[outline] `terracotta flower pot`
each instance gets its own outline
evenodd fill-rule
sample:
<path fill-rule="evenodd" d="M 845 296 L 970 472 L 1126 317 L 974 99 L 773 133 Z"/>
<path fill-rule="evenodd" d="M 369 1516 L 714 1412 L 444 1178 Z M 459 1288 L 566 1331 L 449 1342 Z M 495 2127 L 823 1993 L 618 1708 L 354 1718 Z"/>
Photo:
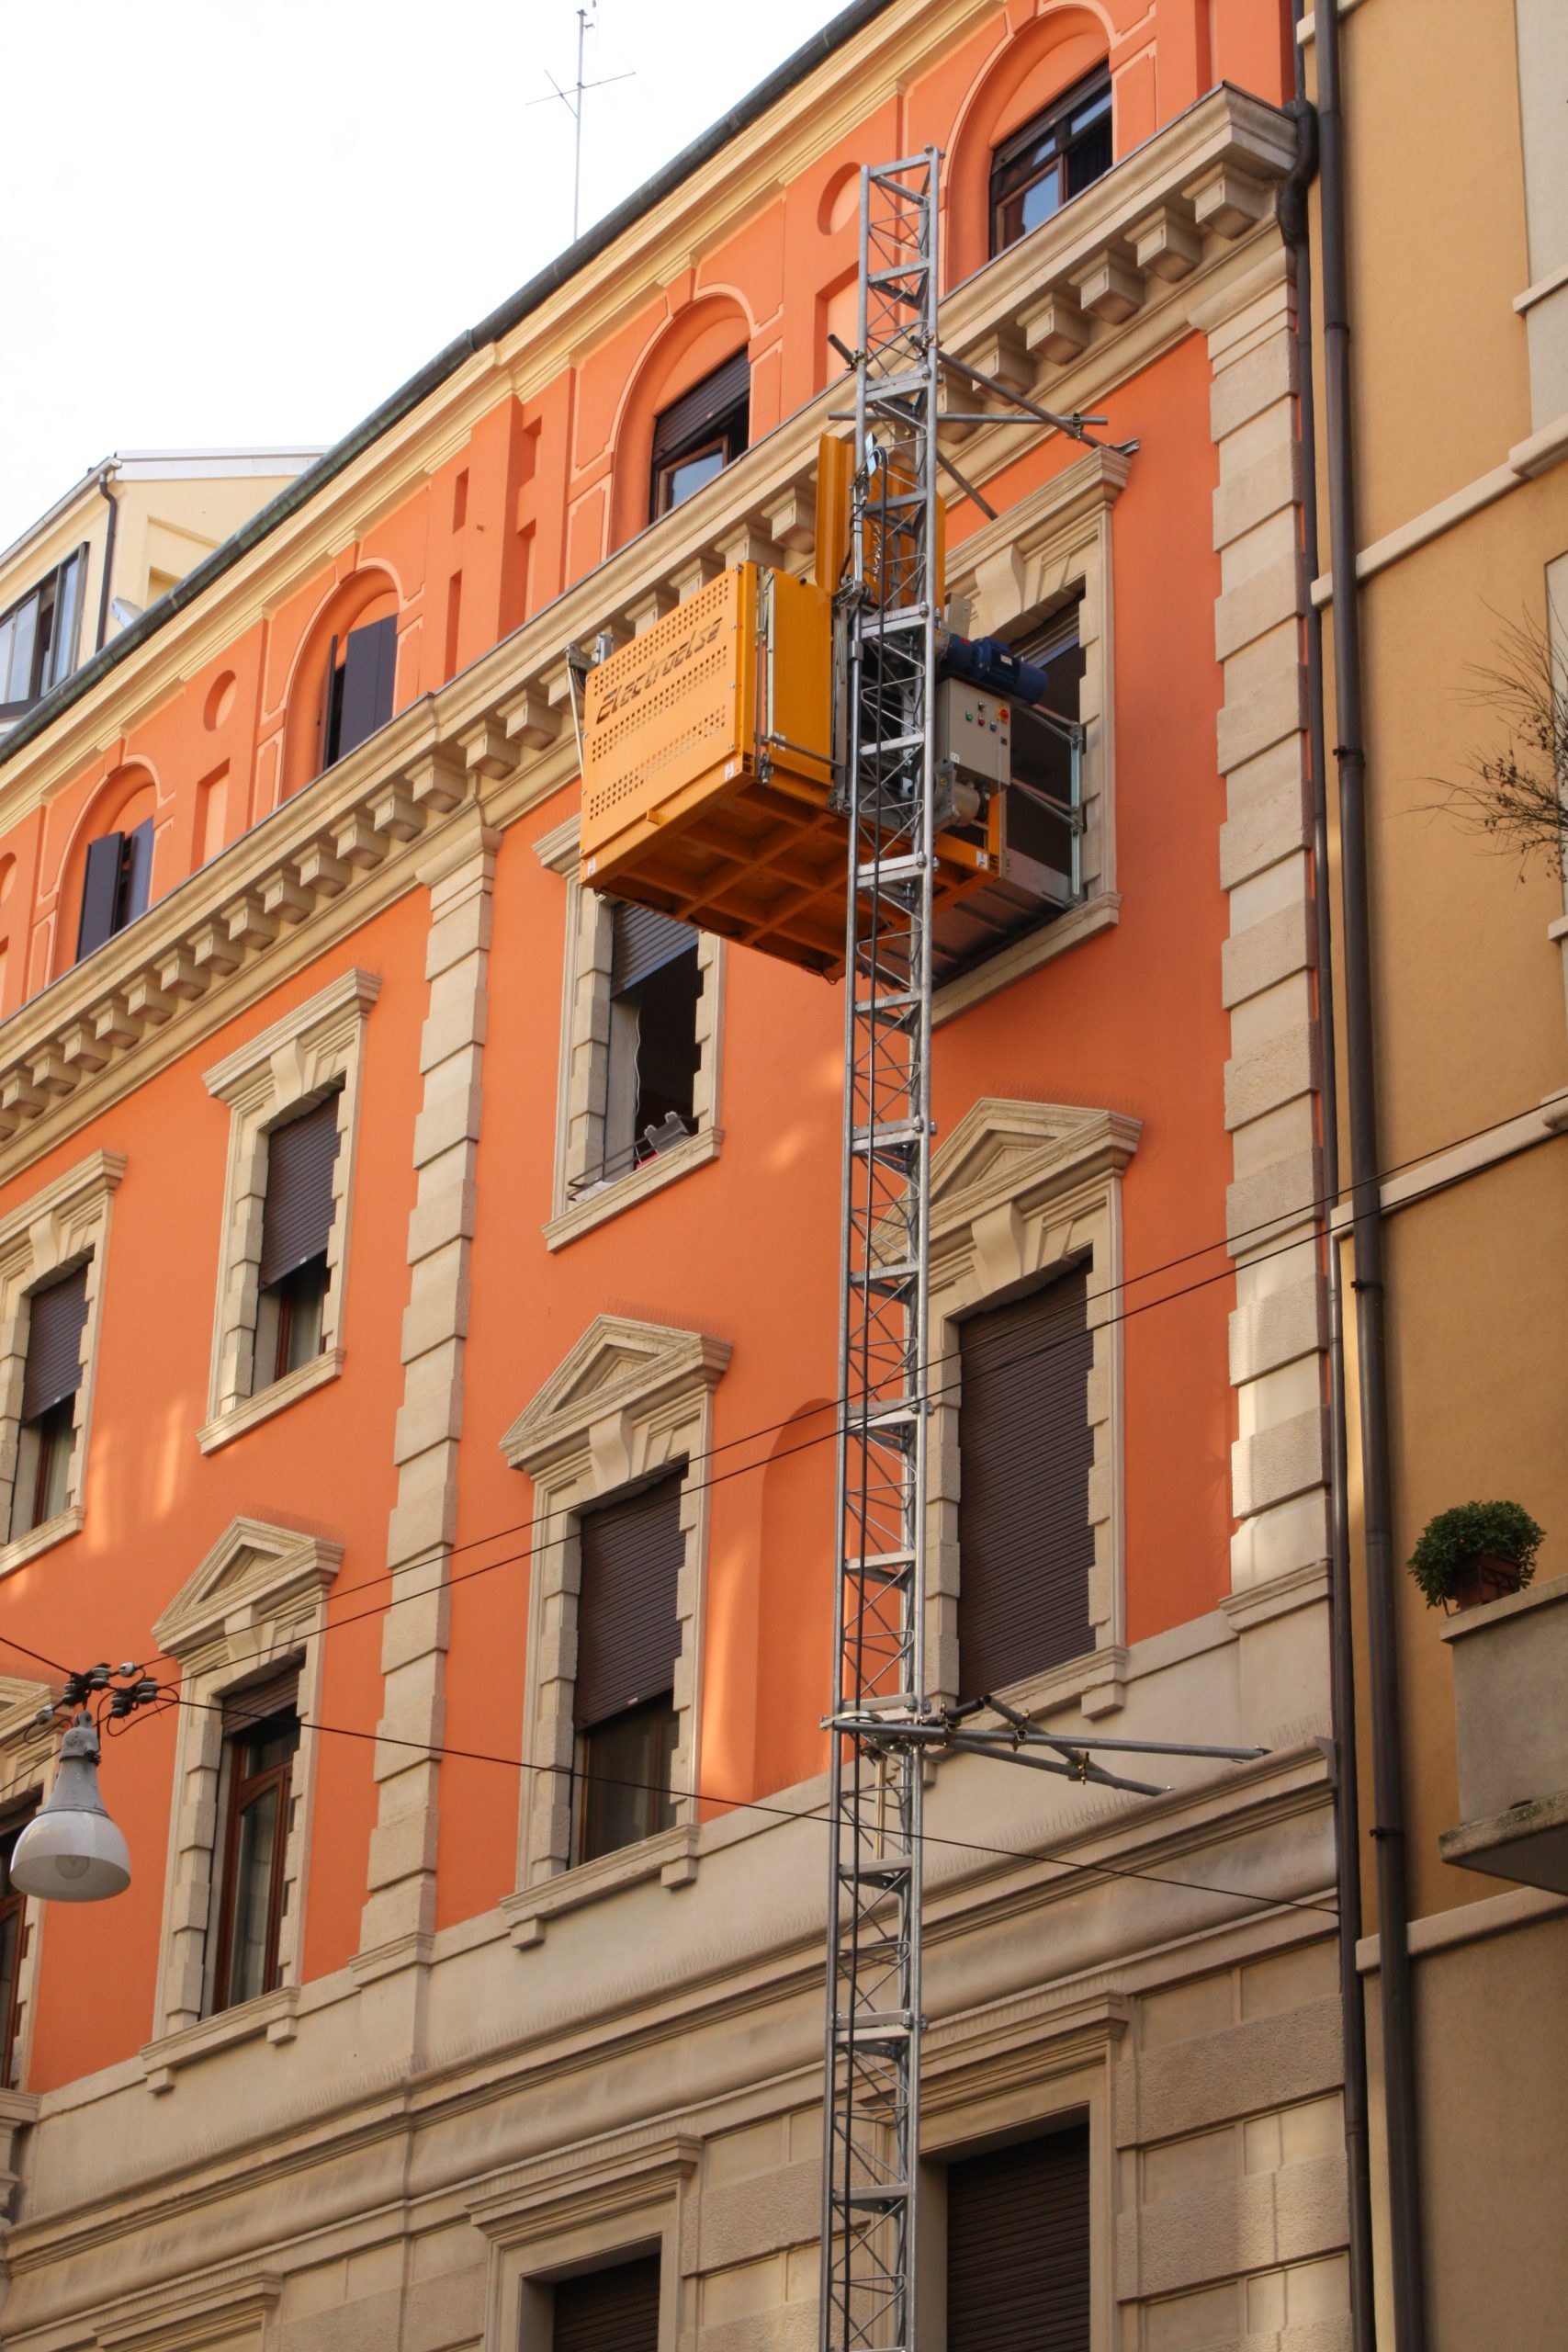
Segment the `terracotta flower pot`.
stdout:
<path fill-rule="evenodd" d="M 1500 1555 L 1478 1554 L 1468 1555 L 1455 1577 L 1446 1603 L 1450 1614 L 1479 1606 L 1521 1589 L 1521 1569 L 1517 1562 Z"/>

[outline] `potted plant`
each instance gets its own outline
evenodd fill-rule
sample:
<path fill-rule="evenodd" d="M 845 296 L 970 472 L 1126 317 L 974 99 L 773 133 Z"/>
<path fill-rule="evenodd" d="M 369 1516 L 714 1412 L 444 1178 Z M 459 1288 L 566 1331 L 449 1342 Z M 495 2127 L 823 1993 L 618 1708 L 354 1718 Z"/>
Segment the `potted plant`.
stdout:
<path fill-rule="evenodd" d="M 1523 1589 L 1533 1578 L 1535 1557 L 1545 1531 L 1517 1503 L 1509 1501 L 1469 1502 L 1442 1511 L 1427 1522 L 1407 1564 L 1428 1605 L 1452 1611 L 1472 1608 Z"/>

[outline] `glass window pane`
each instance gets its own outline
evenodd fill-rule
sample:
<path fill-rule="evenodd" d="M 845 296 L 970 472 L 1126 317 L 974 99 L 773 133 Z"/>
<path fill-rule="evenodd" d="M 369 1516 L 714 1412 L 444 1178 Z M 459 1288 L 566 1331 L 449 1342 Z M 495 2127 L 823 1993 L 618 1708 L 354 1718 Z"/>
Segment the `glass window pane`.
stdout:
<path fill-rule="evenodd" d="M 724 469 L 727 459 L 727 447 L 721 443 L 671 465 L 663 475 L 663 510 L 667 512 L 679 505 Z"/>
<path fill-rule="evenodd" d="M 67 1397 L 39 1419 L 41 1452 L 39 1475 L 36 1524 L 41 1525 L 67 1508 L 69 1474 L 74 1448 L 74 1399 Z"/>
<path fill-rule="evenodd" d="M 671 1700 L 666 1696 L 619 1715 L 588 1732 L 582 1738 L 581 1860 L 586 1861 L 637 1842 L 672 1826 L 675 1809 L 670 1784 L 678 1724 Z"/>
<path fill-rule="evenodd" d="M 12 616 L 13 635 L 9 681 L 6 699 L 12 701 L 28 700 L 33 695 L 32 674 L 34 649 L 38 622 L 38 598 L 34 595 Z"/>
<path fill-rule="evenodd" d="M 277 1378 L 313 1360 L 321 1353 L 323 1312 L 327 1283 L 326 1260 L 318 1258 L 300 1268 L 278 1286 L 283 1311 Z"/>
<path fill-rule="evenodd" d="M 266 1967 L 274 1851 L 277 1829 L 278 1789 L 275 1786 L 263 1792 L 242 1814 L 237 1826 L 238 1849 L 233 1883 L 233 1917 L 228 1994 L 229 2005 L 254 1998 L 266 1990 Z"/>
<path fill-rule="evenodd" d="M 63 566 L 59 580 L 48 673 L 42 683 L 45 691 L 70 673 L 76 667 L 82 582 L 84 569 L 83 559 L 78 552 Z"/>
<path fill-rule="evenodd" d="M 1022 194 L 1019 234 L 1026 233 L 1055 214 L 1061 202 L 1060 168 L 1055 166 Z"/>
<path fill-rule="evenodd" d="M 0 2062 L 4 2062 L 4 2074 L 0 2086 L 10 2087 L 15 2070 L 14 2054 L 10 2047 L 20 1940 L 21 1907 L 18 1904 L 0 1914 Z"/>

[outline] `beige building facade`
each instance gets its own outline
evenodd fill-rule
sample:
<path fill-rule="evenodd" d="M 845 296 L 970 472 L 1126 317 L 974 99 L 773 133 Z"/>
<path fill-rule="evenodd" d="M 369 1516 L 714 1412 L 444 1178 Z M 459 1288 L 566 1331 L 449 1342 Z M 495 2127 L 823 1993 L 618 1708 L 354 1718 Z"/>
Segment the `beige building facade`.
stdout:
<path fill-rule="evenodd" d="M 1311 212 L 1318 356 L 1320 569 L 1311 594 L 1325 632 L 1335 1043 L 1340 1080 L 1338 1229 L 1350 1395 L 1349 1506 L 1363 1913 L 1356 1953 L 1368 2024 L 1376 2344 L 1400 2351 L 1560 2343 L 1568 2295 L 1562 2212 L 1568 2104 L 1568 1881 L 1561 1825 L 1568 1808 L 1568 1458 L 1562 1304 L 1568 1270 L 1568 1072 L 1561 834 L 1486 828 L 1497 804 L 1483 771 L 1514 747 L 1551 792 L 1552 682 L 1560 788 L 1568 582 L 1568 17 L 1554 0 L 1340 0 L 1337 32 L 1344 134 L 1357 593 L 1350 611 L 1330 558 L 1331 507 L 1345 442 L 1327 428 L 1323 187 Z M 1519 1502 L 1546 1530 L 1533 1586 L 1453 1616 L 1427 1607 L 1404 1566 L 1426 1523 L 1452 1505 L 1501 1498 Z M 1359 1040 L 1345 951 L 1350 923 L 1333 748 L 1357 740 L 1344 697 L 1347 627 L 1359 641 L 1371 978 L 1371 1018 Z M 1355 1069 L 1371 1068 L 1376 1130 L 1364 1145 L 1381 1207 L 1382 1269 L 1355 1248 L 1350 1136 Z M 1385 1983 L 1392 1857 L 1404 1856 L 1410 2059 L 1401 2065 L 1403 1991 Z M 1387 1411 L 1367 1380 L 1368 1275 L 1382 1282 Z M 1309 90 L 1325 105 L 1324 12 L 1301 28 Z M 1376 1490 L 1392 1492 L 1387 1566 L 1378 1566 Z M 1531 749 L 1520 685 L 1548 725 Z M 1390 1628 L 1379 1656 L 1380 1586 Z"/>

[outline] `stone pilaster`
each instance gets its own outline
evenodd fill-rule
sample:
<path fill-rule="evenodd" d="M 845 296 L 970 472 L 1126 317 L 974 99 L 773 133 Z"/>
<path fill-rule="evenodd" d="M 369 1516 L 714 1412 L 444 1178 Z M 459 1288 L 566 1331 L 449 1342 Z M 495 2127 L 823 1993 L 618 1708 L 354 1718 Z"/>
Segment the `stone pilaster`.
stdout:
<path fill-rule="evenodd" d="M 1276 276 L 1210 332 L 1212 430 L 1220 455 L 1213 531 L 1223 575 L 1214 624 L 1225 689 L 1218 724 L 1218 758 L 1227 791 L 1220 864 L 1231 915 L 1223 964 L 1223 992 L 1231 1024 L 1224 1100 L 1234 1155 L 1226 1231 L 1236 1271 L 1236 1306 L 1231 1319 L 1231 1377 L 1238 1396 L 1238 1434 L 1233 1448 L 1233 1586 L 1237 1593 L 1280 1576 L 1307 1577 L 1327 1555 L 1321 1280 L 1314 1231 L 1321 1194 L 1305 687 L 1301 629 L 1304 594 L 1298 514 L 1301 457 L 1295 431 L 1296 348 L 1283 249 Z"/>
<path fill-rule="evenodd" d="M 432 1752 L 443 1738 L 445 1664 L 449 1622 L 448 1559 L 456 1525 L 457 1445 L 463 1417 L 463 1368 L 468 1303 L 496 834 L 486 829 L 476 806 L 446 831 L 419 873 L 431 896 L 425 972 L 431 995 L 420 1048 L 423 1091 L 414 1138 L 417 1192 L 408 1234 L 409 1300 L 403 1321 L 404 1392 L 394 1437 L 399 1482 L 387 1543 L 393 1599 L 383 1631 L 384 1708 L 375 1756 L 379 1807 L 369 1856 L 369 1896 L 362 1913 L 361 1955 L 421 1956 L 434 1925 L 440 1763 Z"/>

